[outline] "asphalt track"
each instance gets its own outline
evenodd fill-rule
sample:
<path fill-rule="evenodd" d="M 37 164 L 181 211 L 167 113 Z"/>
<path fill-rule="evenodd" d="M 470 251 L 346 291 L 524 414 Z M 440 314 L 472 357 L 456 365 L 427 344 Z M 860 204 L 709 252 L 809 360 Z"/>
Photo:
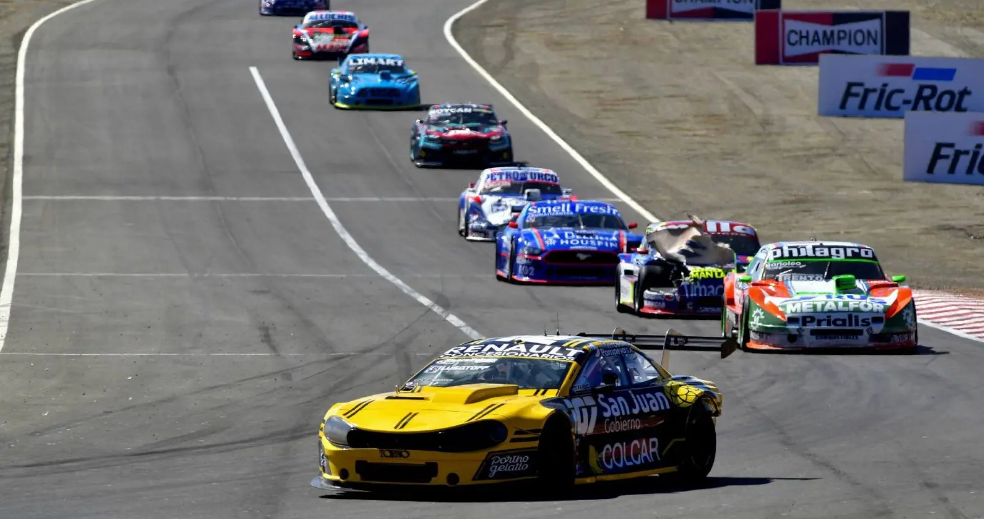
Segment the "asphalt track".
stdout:
<path fill-rule="evenodd" d="M 417 291 L 485 335 L 550 332 L 607 331 L 618 325 L 637 332 L 714 333 L 714 323 L 646 320 L 615 314 L 610 288 L 516 287 L 494 281 L 492 245 L 466 243 L 455 235 L 455 196 L 478 172 L 415 170 L 408 160 L 409 127 L 417 113 L 336 112 L 327 104 L 328 63 L 293 63 L 286 40 L 294 18 L 259 18 L 255 2 L 242 0 L 100 0 L 48 21 L 35 35 L 28 54 L 23 217 L 20 262 L 9 332 L 0 360 L 0 517 L 368 517 L 749 517 L 981 517 L 981 482 L 981 345 L 923 327 L 924 353 L 917 356 L 793 356 L 674 353 L 672 369 L 718 381 L 726 392 L 726 413 L 719 423 L 719 458 L 706 489 L 673 492 L 649 481 L 577 493 L 569 502 L 540 502 L 532 495 L 500 494 L 491 503 L 433 497 L 396 501 L 354 493 L 328 493 L 307 486 L 317 469 L 314 438 L 324 410 L 333 402 L 389 389 L 437 351 L 469 337 L 365 265 L 342 240 L 312 197 L 248 69 L 255 65 L 320 190 L 346 229 L 374 260 Z M 445 18 L 468 5 L 469 0 L 334 1 L 333 8 L 354 10 L 372 26 L 374 51 L 399 51 L 421 75 L 424 102 L 491 101 L 510 122 L 519 159 L 557 170 L 582 198 L 612 196 L 463 62 L 441 35 Z M 345 202 L 357 197 L 395 197 L 409 201 Z"/>

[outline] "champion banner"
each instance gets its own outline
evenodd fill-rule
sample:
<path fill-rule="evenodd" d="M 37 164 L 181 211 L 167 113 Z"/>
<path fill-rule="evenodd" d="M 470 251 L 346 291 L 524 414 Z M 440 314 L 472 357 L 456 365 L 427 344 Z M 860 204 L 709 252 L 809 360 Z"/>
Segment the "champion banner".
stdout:
<path fill-rule="evenodd" d="M 772 10 L 781 8 L 781 0 L 646 0 L 646 19 L 693 21 L 753 21 L 757 10 Z"/>
<path fill-rule="evenodd" d="M 755 64 L 800 65 L 817 65 L 821 54 L 887 55 L 908 56 L 910 47 L 910 16 L 908 11 L 844 11 L 834 12 L 762 10 L 755 12 Z"/>

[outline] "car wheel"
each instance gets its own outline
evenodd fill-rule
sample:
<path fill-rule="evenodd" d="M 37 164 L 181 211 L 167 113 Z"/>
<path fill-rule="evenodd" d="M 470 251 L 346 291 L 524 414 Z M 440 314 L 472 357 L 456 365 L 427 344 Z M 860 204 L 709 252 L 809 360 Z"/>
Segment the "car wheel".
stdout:
<path fill-rule="evenodd" d="M 467 239 L 468 237 L 468 230 L 465 224 L 465 214 L 464 209 L 459 209 L 458 220 L 458 234 L 463 237 Z"/>
<path fill-rule="evenodd" d="M 622 304 L 621 301 L 621 270 L 620 267 L 617 271 L 615 286 L 615 301 L 616 309 L 618 313 L 631 313 L 633 309 Z"/>
<path fill-rule="evenodd" d="M 639 275 L 637 279 L 636 286 L 635 298 L 633 306 L 635 313 L 639 314 L 644 307 L 644 292 L 650 288 L 664 286 L 659 284 L 664 276 L 663 267 L 656 265 L 643 266 L 639 271 Z"/>
<path fill-rule="evenodd" d="M 548 420 L 541 433 L 538 448 L 537 473 L 538 483 L 549 492 L 563 492 L 568 491 L 574 486 L 575 472 L 575 455 L 573 430 L 568 420 L 555 415 Z"/>
<path fill-rule="evenodd" d="M 721 329 L 721 338 L 728 338 L 734 336 L 734 328 L 732 324 L 730 312 L 728 310 L 727 306 L 722 306 Z"/>
<path fill-rule="evenodd" d="M 716 432 L 714 420 L 710 413 L 699 403 L 694 406 L 687 423 L 685 440 L 683 444 L 682 453 L 677 471 L 660 477 L 674 484 L 692 485 L 706 478 L 712 469 L 716 458 Z"/>
<path fill-rule="evenodd" d="M 741 320 L 740 331 L 739 348 L 743 351 L 748 351 L 748 345 L 750 341 L 749 316 L 749 306 L 747 302 L 743 306 Z"/>

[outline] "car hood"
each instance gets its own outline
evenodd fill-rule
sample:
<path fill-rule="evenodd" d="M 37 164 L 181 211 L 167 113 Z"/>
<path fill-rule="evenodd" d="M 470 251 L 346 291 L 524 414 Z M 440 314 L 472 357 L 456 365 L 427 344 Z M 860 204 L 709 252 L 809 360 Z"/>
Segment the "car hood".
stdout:
<path fill-rule="evenodd" d="M 408 74 L 397 74 L 380 73 L 376 74 L 352 74 L 350 84 L 353 87 L 385 87 L 404 88 L 409 83 L 415 80 L 415 76 Z"/>
<path fill-rule="evenodd" d="M 754 290 L 749 290 L 749 296 L 758 304 L 774 315 L 784 317 L 789 315 L 846 313 L 880 315 L 888 317 L 893 316 L 908 305 L 912 298 L 911 289 L 888 281 L 864 281 L 858 280 L 853 290 L 837 291 L 834 281 L 797 281 L 775 282 L 765 286 L 753 286 Z"/>
<path fill-rule="evenodd" d="M 531 407 L 536 407 L 547 396 L 520 395 L 517 385 L 493 384 L 474 384 L 452 387 L 438 387 L 424 386 L 408 391 L 386 393 L 372 396 L 339 406 L 336 414 L 359 429 L 391 432 L 398 427 L 400 432 L 432 431 L 465 424 L 481 419 L 500 419 Z M 544 415 L 550 411 L 545 408 L 541 408 Z"/>
<path fill-rule="evenodd" d="M 543 228 L 538 229 L 525 229 L 521 239 L 532 245 L 542 243 L 541 247 L 547 250 L 592 250 L 620 252 L 626 247 L 630 248 L 637 247 L 642 240 L 642 236 L 631 234 L 625 231 L 606 229 Z"/>
<path fill-rule="evenodd" d="M 430 136 L 441 137 L 445 139 L 454 140 L 486 139 L 503 135 L 505 132 L 502 127 L 497 125 L 483 126 L 472 126 L 428 125 L 426 132 Z"/>

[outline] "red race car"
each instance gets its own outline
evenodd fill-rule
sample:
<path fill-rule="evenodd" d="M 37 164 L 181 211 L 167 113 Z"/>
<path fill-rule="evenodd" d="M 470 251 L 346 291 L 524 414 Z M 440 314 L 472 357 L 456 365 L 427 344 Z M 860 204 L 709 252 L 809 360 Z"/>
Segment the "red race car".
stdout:
<path fill-rule="evenodd" d="M 352 54 L 363 54 L 369 52 L 369 33 L 368 26 L 360 22 L 354 13 L 337 11 L 312 11 L 305 16 L 300 24 L 293 29 L 293 44 L 292 55 L 295 60 L 310 59 L 336 59 Z"/>

